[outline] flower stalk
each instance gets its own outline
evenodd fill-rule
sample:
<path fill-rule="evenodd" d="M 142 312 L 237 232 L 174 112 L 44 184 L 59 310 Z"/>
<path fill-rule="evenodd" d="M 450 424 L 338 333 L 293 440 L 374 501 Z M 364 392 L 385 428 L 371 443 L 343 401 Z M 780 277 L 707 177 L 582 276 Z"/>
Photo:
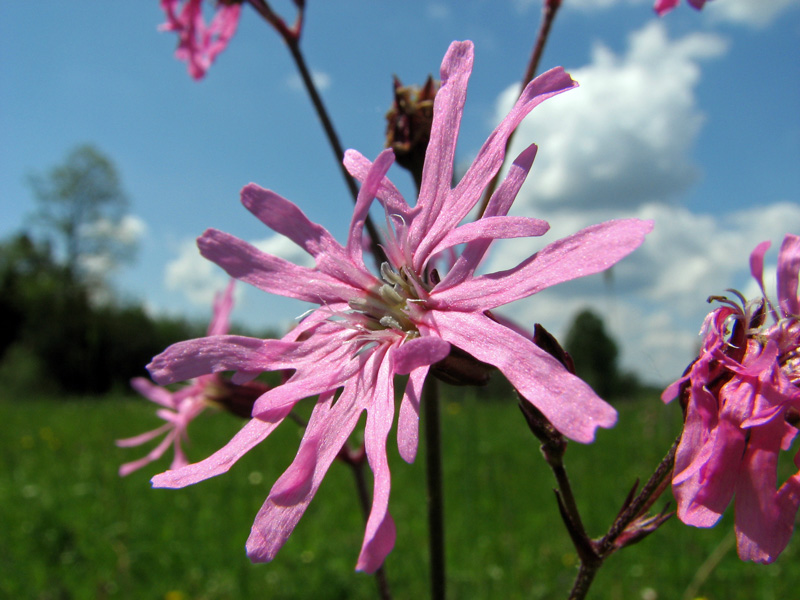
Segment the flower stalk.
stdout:
<path fill-rule="evenodd" d="M 524 90 L 525 87 L 535 76 L 554 21 L 563 0 L 543 0 L 543 12 L 541 22 L 528 64 L 521 81 L 520 90 Z M 502 167 L 491 181 L 485 191 L 479 210 L 478 217 L 483 216 L 490 199 L 498 184 Z M 515 133 L 513 131 L 506 142 L 506 156 Z"/>
<path fill-rule="evenodd" d="M 325 133 L 328 143 L 334 154 L 337 165 L 354 203 L 356 203 L 358 196 L 358 185 L 345 166 L 344 159 L 345 152 L 332 121 L 307 65 L 305 58 L 300 47 L 300 39 L 302 31 L 305 1 L 301 0 L 294 0 L 298 10 L 296 22 L 293 27 L 288 27 L 283 19 L 274 12 L 265 0 L 249 0 L 254 9 L 275 29 L 284 41 L 297 68 L 304 86 Z M 364 226 L 370 239 L 370 249 L 378 269 L 386 259 L 380 244 L 380 235 L 370 216 L 366 214 Z"/>
<path fill-rule="evenodd" d="M 629 492 L 619 512 L 604 536 L 596 540 L 591 539 L 586 532 L 563 460 L 567 445 L 567 440 L 540 411 L 529 403 L 518 393 L 519 406 L 532 433 L 542 442 L 541 451 L 557 482 L 557 486 L 554 491 L 560 514 L 580 561 L 580 567 L 569 596 L 569 600 L 583 600 L 586 596 L 594 578 L 607 557 L 622 548 L 640 541 L 659 527 L 673 515 L 665 510 L 652 517 L 646 514 L 668 485 L 673 469 L 676 450 L 681 437 L 675 441 L 650 478 L 637 495 L 638 480 Z M 571 358 L 554 337 L 540 325 L 536 323 L 533 340 L 536 345 L 558 360 L 569 371 L 574 371 L 574 365 Z"/>
<path fill-rule="evenodd" d="M 423 387 L 424 424 L 426 447 L 426 472 L 429 536 L 431 588 L 431 599 L 438 600 L 445 598 L 446 592 L 444 505 L 441 442 L 441 426 L 438 382 L 434 377 L 428 376 Z"/>

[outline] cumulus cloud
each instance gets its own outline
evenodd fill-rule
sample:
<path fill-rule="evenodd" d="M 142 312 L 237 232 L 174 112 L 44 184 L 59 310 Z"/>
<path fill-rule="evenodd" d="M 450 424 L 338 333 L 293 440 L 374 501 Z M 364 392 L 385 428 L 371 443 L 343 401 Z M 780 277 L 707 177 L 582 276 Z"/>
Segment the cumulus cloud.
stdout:
<path fill-rule="evenodd" d="M 697 169 L 689 160 L 688 153 L 703 122 L 703 116 L 696 104 L 694 91 L 700 79 L 699 61 L 717 56 L 725 51 L 726 44 L 720 37 L 710 34 L 692 34 L 676 41 L 669 40 L 661 23 L 653 22 L 630 36 L 628 53 L 620 57 L 601 44 L 596 45 L 590 65 L 569 71 L 582 86 L 538 107 L 518 129 L 514 151 L 522 150 L 519 139 L 540 143 L 531 190 L 539 206 L 569 203 L 574 207 L 612 206 L 627 207 L 681 194 L 697 179 Z M 498 105 L 497 120 L 507 113 L 517 94 L 516 85 L 505 90 Z"/>
<path fill-rule="evenodd" d="M 119 266 L 120 262 L 132 258 L 137 245 L 147 232 L 147 225 L 142 219 L 133 215 L 126 215 L 118 220 L 113 220 L 102 218 L 86 225 L 81 228 L 81 234 L 85 239 L 96 241 L 97 245 L 93 248 L 94 252 L 84 254 L 79 257 L 79 265 L 84 274 L 88 276 L 90 280 L 103 281 Z"/>
<path fill-rule="evenodd" d="M 147 230 L 147 224 L 141 219 L 133 215 L 126 215 L 117 221 L 102 218 L 86 226 L 84 230 L 85 235 L 89 237 L 94 237 L 112 239 L 124 245 L 135 245 L 145 234 Z"/>
<path fill-rule="evenodd" d="M 686 10 L 696 13 L 696 19 L 707 19 L 718 22 L 724 22 L 759 28 L 768 26 L 780 16 L 792 9 L 800 8 L 800 1 L 796 0 L 714 0 L 706 3 L 701 11 L 697 11 L 689 6 L 685 1 L 681 3 L 680 10 Z M 651 13 L 655 0 L 572 0 L 563 4 L 564 8 L 590 13 L 624 6 L 637 7 L 650 7 Z M 514 0 L 517 9 L 523 12 L 530 9 L 541 10 L 542 0 Z"/>
<path fill-rule="evenodd" d="M 800 8 L 800 2 L 796 0 L 764 0 L 760 1 L 746 0 L 716 0 L 705 5 L 704 9 L 711 19 L 756 27 L 766 27 L 787 11 Z"/>
<path fill-rule="evenodd" d="M 201 256 L 194 240 L 184 240 L 180 246 L 177 257 L 166 265 L 164 275 L 165 285 L 169 290 L 178 291 L 192 304 L 199 307 L 210 307 L 216 294 L 224 288 L 229 280 L 224 271 L 215 264 Z M 288 299 L 258 291 L 245 284 L 236 287 L 236 316 L 255 327 L 280 326 L 286 325 L 307 309 L 307 305 L 292 299 Z M 280 235 L 274 235 L 268 238 L 249 242 L 260 250 L 302 266 L 313 267 L 313 259 L 304 251 L 287 238 Z"/>
<path fill-rule="evenodd" d="M 312 80 L 319 91 L 324 91 L 330 88 L 332 84 L 332 79 L 329 74 L 321 71 L 312 70 L 311 75 Z M 297 74 L 292 74 L 287 80 L 287 84 L 290 89 L 294 91 L 301 92 L 305 91 L 304 85 L 299 75 Z"/>
<path fill-rule="evenodd" d="M 515 202 L 514 212 L 549 220 L 552 229 L 544 238 L 511 240 L 497 244 L 484 271 L 510 268 L 556 239 L 570 235 L 591 224 L 614 218 L 634 217 L 654 220 L 655 228 L 642 247 L 607 273 L 583 278 L 541 292 L 534 297 L 505 307 L 503 313 L 530 328 L 537 321 L 562 338 L 579 310 L 589 308 L 601 315 L 615 338 L 621 342 L 623 367 L 638 373 L 646 381 L 662 384 L 678 377 L 697 352 L 699 328 L 710 307 L 706 302 L 707 296 L 724 294 L 727 287 L 755 293 L 749 274 L 749 254 L 760 241 L 772 240 L 776 248 L 786 233 L 800 227 L 800 205 L 777 201 L 747 210 L 697 213 L 677 202 L 693 181 L 697 169 L 689 155 L 704 120 L 693 93 L 701 77 L 700 62 L 725 52 L 725 42 L 715 35 L 695 34 L 669 41 L 661 23 L 654 23 L 631 35 L 628 52 L 620 56 L 599 45 L 587 66 L 571 71 L 582 87 L 551 100 L 536 109 L 517 133 L 515 152 L 522 150 L 522 141 L 535 141 L 541 145 L 530 177 Z M 505 115 L 514 99 L 514 90 L 507 90 L 498 102 L 498 119 Z M 776 250 L 767 259 L 776 262 Z"/>
<path fill-rule="evenodd" d="M 216 293 L 224 288 L 228 280 L 224 272 L 214 264 L 201 256 L 194 240 L 186 240 L 180 245 L 177 257 L 166 265 L 164 273 L 164 279 L 165 285 L 168 290 L 181 292 L 194 306 L 211 306 Z"/>
<path fill-rule="evenodd" d="M 445 20 L 450 18 L 452 12 L 449 6 L 442 3 L 434 2 L 427 5 L 425 11 L 427 18 L 434 20 Z"/>
<path fill-rule="evenodd" d="M 646 381 L 663 384 L 677 377 L 696 354 L 700 342 L 698 334 L 703 319 L 712 307 L 705 301 L 711 295 L 725 295 L 728 288 L 738 289 L 750 299 L 759 292 L 749 273 L 749 256 L 756 245 L 767 239 L 774 243 L 767 259 L 766 279 L 774 278 L 777 249 L 786 233 L 795 232 L 800 224 L 800 205 L 788 202 L 777 202 L 769 205 L 722 215 L 696 214 L 687 209 L 660 204 L 646 205 L 624 215 L 655 220 L 655 228 L 640 248 L 608 272 L 580 279 L 545 290 L 535 296 L 504 308 L 503 313 L 527 327 L 538 321 L 562 339 L 579 310 L 588 308 L 600 315 L 622 347 L 622 362 L 626 369 L 635 371 Z M 576 219 L 572 213 L 552 213 L 545 215 L 555 229 L 537 244 L 524 245 L 520 239 L 501 246 L 499 254 L 487 267 L 492 270 L 530 255 L 545 244 L 609 216 L 590 212 Z M 773 282 L 766 290 L 775 290 Z"/>
<path fill-rule="evenodd" d="M 273 235 L 269 237 L 258 241 L 251 242 L 255 247 L 264 252 L 284 259 L 295 264 L 308 267 L 314 267 L 314 260 L 310 255 L 292 241 L 286 237 L 281 235 Z"/>

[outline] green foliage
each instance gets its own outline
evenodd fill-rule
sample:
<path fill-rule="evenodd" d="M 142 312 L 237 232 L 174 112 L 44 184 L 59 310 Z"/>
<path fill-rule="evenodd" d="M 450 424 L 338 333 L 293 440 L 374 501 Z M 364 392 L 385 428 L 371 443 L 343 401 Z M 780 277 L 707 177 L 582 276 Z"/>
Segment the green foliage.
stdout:
<path fill-rule="evenodd" d="M 112 440 L 140 433 L 157 425 L 153 405 L 142 400 L 75 401 L 67 403 L 27 398 L 25 402 L 4 402 L 0 400 L 0 532 L 0 597 L 42 600 L 60 598 L 211 600 L 261 598 L 333 600 L 376 598 L 373 578 L 353 571 L 365 527 L 349 468 L 336 461 L 292 537 L 270 565 L 250 565 L 243 546 L 254 517 L 270 488 L 295 455 L 302 431 L 287 421 L 224 475 L 182 490 L 153 490 L 147 479 L 168 466 L 168 458 L 126 478 L 117 477 L 117 467 L 147 450 L 115 448 Z M 576 572 L 576 555 L 561 524 L 552 491 L 553 479 L 514 401 L 479 402 L 461 387 L 458 402 L 445 396 L 442 410 L 446 501 L 448 579 L 451 598 L 488 599 L 564 599 Z M 728 549 L 694 596 L 715 599 L 777 600 L 795 597 L 800 581 L 797 565 L 800 542 L 796 538 L 773 566 L 741 564 L 729 542 L 732 523 L 729 514 L 711 530 L 689 528 L 674 519 L 648 539 L 611 557 L 599 573 L 589 597 L 597 600 L 680 599 L 703 563 L 718 547 Z M 635 478 L 647 479 L 680 428 L 680 411 L 653 398 L 620 406 L 620 422 L 614 430 L 600 432 L 595 445 L 570 444 L 565 460 L 589 534 L 603 534 Z M 398 457 L 391 434 L 389 440 L 392 487 L 391 510 L 398 527 L 397 545 L 385 564 L 394 598 L 428 598 L 424 448 L 412 466 Z M 242 424 L 225 413 L 212 413 L 192 424 L 189 457 L 196 460 L 221 447 Z M 658 511 L 671 498 L 669 490 L 654 508 Z"/>
<path fill-rule="evenodd" d="M 35 243 L 26 234 L 19 234 L 0 245 L 0 378 L 0 385 L 15 391 L 63 391 L 71 393 L 104 393 L 114 388 L 126 388 L 131 377 L 146 374 L 144 367 L 154 355 L 176 341 L 202 335 L 204 330 L 173 319 L 151 318 L 141 307 L 109 305 L 95 306 L 90 300 L 90 284 L 82 282 L 66 267 L 56 263 L 48 245 Z"/>

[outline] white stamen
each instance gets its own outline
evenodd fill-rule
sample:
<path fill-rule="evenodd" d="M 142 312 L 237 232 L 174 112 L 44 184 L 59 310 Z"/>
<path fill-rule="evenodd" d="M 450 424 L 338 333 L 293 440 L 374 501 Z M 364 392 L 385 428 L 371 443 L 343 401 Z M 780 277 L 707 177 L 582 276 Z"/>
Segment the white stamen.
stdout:
<path fill-rule="evenodd" d="M 384 315 L 379 321 L 382 326 L 400 331 L 405 331 L 401 325 L 394 317 L 388 315 Z"/>
<path fill-rule="evenodd" d="M 388 303 L 392 305 L 400 305 L 405 303 L 405 299 L 402 295 L 397 292 L 395 288 L 391 287 L 387 284 L 382 286 L 379 290 L 379 293 L 384 300 Z"/>

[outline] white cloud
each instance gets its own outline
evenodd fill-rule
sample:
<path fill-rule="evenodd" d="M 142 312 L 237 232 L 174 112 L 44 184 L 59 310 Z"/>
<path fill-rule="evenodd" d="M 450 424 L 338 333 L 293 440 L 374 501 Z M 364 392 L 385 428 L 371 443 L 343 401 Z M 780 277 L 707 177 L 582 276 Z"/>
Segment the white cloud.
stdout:
<path fill-rule="evenodd" d="M 599 274 L 560 285 L 504 308 L 503 312 L 528 328 L 538 321 L 562 340 L 577 312 L 587 307 L 601 315 L 622 348 L 622 366 L 639 374 L 644 380 L 664 384 L 678 377 L 697 352 L 699 327 L 709 310 L 707 296 L 724 294 L 727 287 L 755 293 L 749 274 L 749 254 L 759 242 L 769 239 L 775 244 L 769 259 L 774 265 L 777 248 L 786 232 L 800 232 L 800 205 L 779 201 L 745 210 L 700 215 L 674 202 L 692 184 L 695 168 L 689 155 L 703 120 L 693 93 L 701 75 L 698 61 L 720 55 L 726 44 L 717 36 L 696 33 L 674 41 L 667 39 L 662 25 L 655 22 L 632 35 L 627 53 L 618 57 L 602 46 L 595 50 L 590 64 L 571 73 L 583 86 L 538 106 L 518 131 L 515 151 L 520 152 L 523 139 L 541 144 L 530 178 L 515 201 L 514 212 L 549 220 L 552 230 L 542 239 L 521 239 L 498 243 L 485 271 L 509 268 L 551 242 L 592 224 L 614 218 L 635 217 L 654 220 L 655 228 L 642 247 L 613 268 L 609 274 Z M 513 91 L 506 91 L 498 104 L 498 115 L 505 116 L 513 100 Z"/>
<path fill-rule="evenodd" d="M 115 249 L 120 250 L 122 254 L 116 254 L 109 248 L 101 245 L 96 254 L 85 254 L 80 256 L 79 260 L 82 271 L 91 279 L 98 281 L 104 281 L 119 264 L 121 258 L 128 256 L 127 252 L 133 252 L 137 244 L 147 232 L 147 224 L 138 217 L 131 215 L 125 215 L 118 222 L 103 218 L 82 227 L 81 233 L 85 238 L 99 240 L 110 240 L 118 244 Z"/>
<path fill-rule="evenodd" d="M 312 70 L 311 75 L 312 80 L 318 91 L 324 91 L 330 88 L 332 84 L 332 79 L 329 74 L 321 71 Z M 294 74 L 287 78 L 287 84 L 290 89 L 294 91 L 301 92 L 305 91 L 305 87 L 299 74 Z"/>
<path fill-rule="evenodd" d="M 201 256 L 194 240 L 186 240 L 180 245 L 178 257 L 166 265 L 164 273 L 164 281 L 168 290 L 181 292 L 193 305 L 210 307 L 217 292 L 225 288 L 228 280 L 224 272 L 214 264 Z"/>
<path fill-rule="evenodd" d="M 141 219 L 133 215 L 125 215 L 117 222 L 102 218 L 86 226 L 83 231 L 89 237 L 111 238 L 125 245 L 134 245 L 144 236 L 147 230 L 147 224 Z"/>
<path fill-rule="evenodd" d="M 447 20 L 451 15 L 451 10 L 449 6 L 445 4 L 437 2 L 434 2 L 427 5 L 425 10 L 428 18 L 434 20 Z"/>
<path fill-rule="evenodd" d="M 228 277 L 220 267 L 201 256 L 194 240 L 186 240 L 181 244 L 177 258 L 166 265 L 164 278 L 167 289 L 181 292 L 190 303 L 199 307 L 210 307 L 216 294 L 227 285 Z M 306 303 L 284 298 L 256 290 L 245 284 L 239 284 L 236 288 L 235 318 L 240 319 L 254 327 L 285 327 L 291 324 L 292 320 L 303 313 L 308 307 Z M 277 234 L 268 238 L 249 242 L 262 251 L 279 257 L 299 265 L 313 267 L 313 259 L 303 250 L 286 237 Z"/>
<path fill-rule="evenodd" d="M 264 252 L 284 259 L 295 264 L 308 267 L 314 267 L 314 259 L 306 252 L 289 239 L 284 236 L 276 234 L 264 239 L 252 242 L 255 247 Z"/>
<path fill-rule="evenodd" d="M 717 0 L 706 3 L 703 10 L 707 12 L 711 19 L 756 27 L 765 27 L 773 22 L 780 16 L 789 10 L 800 8 L 800 0 Z"/>
<path fill-rule="evenodd" d="M 538 321 L 562 340 L 578 310 L 589 308 L 601 315 L 622 348 L 622 362 L 627 369 L 636 371 L 645 380 L 662 384 L 677 378 L 696 353 L 699 342 L 697 334 L 704 317 L 711 309 L 705 300 L 712 295 L 724 295 L 727 288 L 739 289 L 748 299 L 759 292 L 749 273 L 749 256 L 755 246 L 766 239 L 773 242 L 766 271 L 767 292 L 774 294 L 774 268 L 778 248 L 785 234 L 800 232 L 800 205 L 788 202 L 778 202 L 724 215 L 695 214 L 685 208 L 658 204 L 646 205 L 614 217 L 630 216 L 654 220 L 655 227 L 642 246 L 605 275 L 594 275 L 545 290 L 532 298 L 508 306 L 502 312 L 529 328 Z M 499 244 L 488 270 L 492 271 L 515 264 L 550 242 L 612 216 L 612 211 L 570 212 L 560 211 L 543 215 L 554 227 L 543 240 L 526 242 L 520 239 Z"/>
<path fill-rule="evenodd" d="M 686 0 L 681 1 L 677 10 L 683 10 L 695 12 L 697 20 L 707 18 L 713 21 L 731 23 L 759 28 L 768 26 L 779 17 L 791 9 L 800 7 L 800 0 L 715 0 L 706 2 L 702 10 L 698 11 L 691 7 Z M 652 14 L 655 0 L 571 0 L 563 4 L 564 8 L 590 13 L 613 8 L 623 5 L 630 6 L 649 7 Z M 523 12 L 530 9 L 541 10 L 542 0 L 513 0 L 516 7 Z"/>
<path fill-rule="evenodd" d="M 627 53 L 620 57 L 604 46 L 596 45 L 590 65 L 570 71 L 581 86 L 541 105 L 524 121 L 518 131 L 513 151 L 518 152 L 523 148 L 519 140 L 534 141 L 540 145 L 529 187 L 539 206 L 569 203 L 574 207 L 610 206 L 629 207 L 682 193 L 696 180 L 697 170 L 689 160 L 688 154 L 704 119 L 696 104 L 694 90 L 700 79 L 699 61 L 720 55 L 725 51 L 725 43 L 718 35 L 693 34 L 675 41 L 668 40 L 663 24 L 653 22 L 631 35 Z M 516 96 L 516 87 L 510 87 L 502 95 L 497 112 L 498 121 L 506 114 Z"/>

